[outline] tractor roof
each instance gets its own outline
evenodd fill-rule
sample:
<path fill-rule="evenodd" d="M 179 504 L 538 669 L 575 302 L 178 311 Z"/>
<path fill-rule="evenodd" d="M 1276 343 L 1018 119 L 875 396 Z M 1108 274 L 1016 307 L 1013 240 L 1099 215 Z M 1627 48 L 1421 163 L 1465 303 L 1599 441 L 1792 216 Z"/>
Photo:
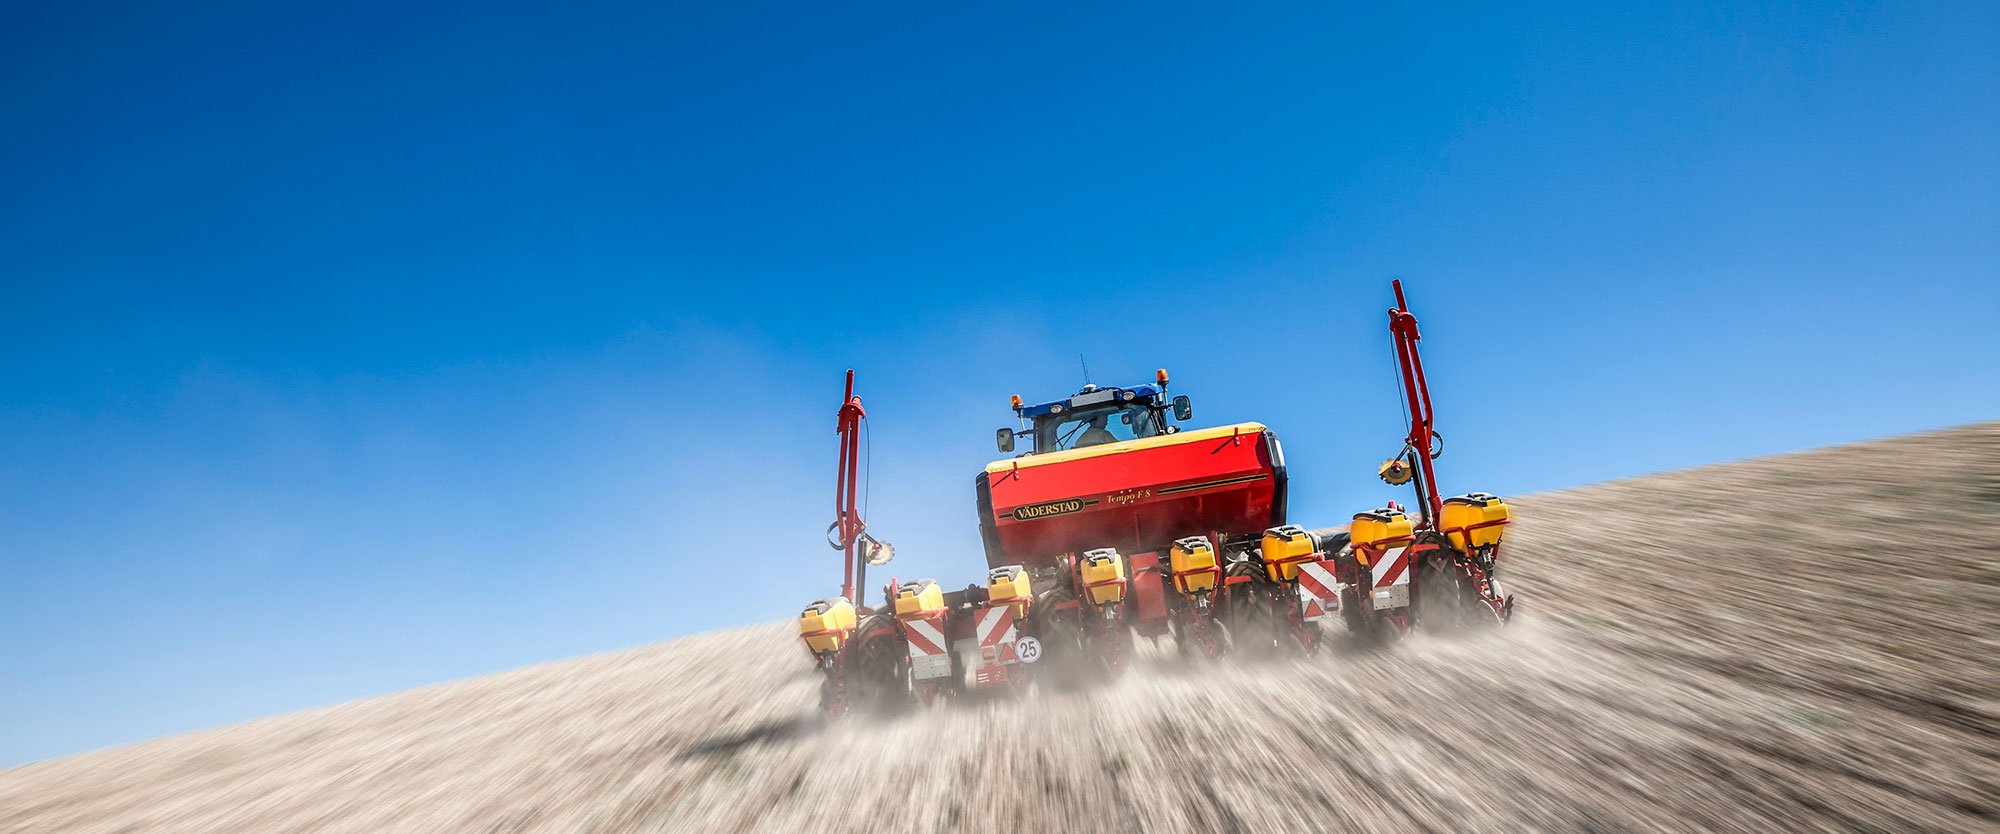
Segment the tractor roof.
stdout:
<path fill-rule="evenodd" d="M 1077 393 L 1067 398 L 1021 407 L 1018 411 L 1022 417 L 1037 417 L 1110 402 L 1134 402 L 1157 397 L 1163 389 L 1150 383 L 1125 388 L 1111 387 L 1100 388 L 1094 385 L 1087 385 Z"/>

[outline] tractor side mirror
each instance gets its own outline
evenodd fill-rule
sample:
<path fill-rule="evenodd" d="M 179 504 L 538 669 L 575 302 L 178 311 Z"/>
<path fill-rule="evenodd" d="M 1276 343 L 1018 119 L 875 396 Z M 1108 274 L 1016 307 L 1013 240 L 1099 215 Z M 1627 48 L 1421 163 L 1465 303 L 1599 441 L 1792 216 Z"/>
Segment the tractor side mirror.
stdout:
<path fill-rule="evenodd" d="M 1191 402 L 1188 396 L 1184 395 L 1174 397 L 1171 404 L 1176 419 L 1182 421 L 1190 420 L 1192 416 Z"/>
<path fill-rule="evenodd" d="M 1015 450 L 1015 438 L 1013 429 L 1003 428 L 996 430 L 996 445 L 999 451 L 1003 453 L 1009 453 Z"/>

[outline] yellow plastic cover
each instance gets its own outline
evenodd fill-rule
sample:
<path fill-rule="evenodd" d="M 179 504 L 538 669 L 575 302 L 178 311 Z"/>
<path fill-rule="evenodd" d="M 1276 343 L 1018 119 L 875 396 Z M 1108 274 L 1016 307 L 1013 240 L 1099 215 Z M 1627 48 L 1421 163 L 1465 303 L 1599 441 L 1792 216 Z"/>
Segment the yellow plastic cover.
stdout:
<path fill-rule="evenodd" d="M 1029 576 L 1022 566 L 1011 565 L 992 569 L 989 574 L 988 597 L 989 601 L 995 603 L 1010 603 L 1016 605 L 1016 615 L 1021 614 L 1024 606 L 1033 598 Z"/>
<path fill-rule="evenodd" d="M 850 601 L 844 597 L 834 597 L 811 604 L 802 612 L 799 622 L 799 633 L 813 653 L 820 654 L 839 650 L 856 626 L 856 612 Z"/>
<path fill-rule="evenodd" d="M 1105 548 L 1084 553 L 1081 569 L 1083 590 L 1089 602 L 1100 605 L 1115 603 L 1121 600 L 1125 591 L 1124 561 L 1115 549 Z"/>
<path fill-rule="evenodd" d="M 1170 549 L 1169 556 L 1175 587 L 1184 594 L 1206 594 L 1214 588 L 1217 580 L 1217 560 L 1209 541 L 1203 537 L 1188 537 L 1174 542 Z"/>
<path fill-rule="evenodd" d="M 1448 536 L 1452 543 L 1462 549 L 1474 549 L 1495 545 L 1501 540 L 1506 521 L 1510 518 L 1510 510 L 1501 498 L 1485 493 L 1470 493 L 1446 499 L 1443 503 L 1440 518 L 1440 530 Z"/>
<path fill-rule="evenodd" d="M 944 607 L 942 590 L 933 580 L 923 579 L 898 586 L 895 602 L 895 613 L 900 618 L 926 617 L 942 611 Z"/>
<path fill-rule="evenodd" d="M 1287 525 L 1266 530 L 1260 540 L 1260 554 L 1270 581 L 1291 583 L 1296 580 L 1300 565 L 1316 553 L 1315 542 L 1305 529 L 1296 525 Z"/>
<path fill-rule="evenodd" d="M 1350 536 L 1358 558 L 1362 564 L 1367 564 L 1373 552 L 1400 540 L 1409 540 L 1413 534 L 1413 524 L 1407 514 L 1391 508 L 1383 508 L 1356 514 L 1353 518 Z"/>

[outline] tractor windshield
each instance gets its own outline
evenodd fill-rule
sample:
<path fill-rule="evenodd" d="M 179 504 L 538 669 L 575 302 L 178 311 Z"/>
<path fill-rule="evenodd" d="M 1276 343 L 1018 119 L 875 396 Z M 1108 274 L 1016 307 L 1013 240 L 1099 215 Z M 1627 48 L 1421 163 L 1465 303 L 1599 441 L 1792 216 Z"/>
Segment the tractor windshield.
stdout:
<path fill-rule="evenodd" d="M 1066 450 L 1154 436 L 1162 433 L 1163 419 L 1148 403 L 1106 404 L 1048 416 L 1038 420 L 1036 428 L 1036 449 L 1037 453 Z"/>

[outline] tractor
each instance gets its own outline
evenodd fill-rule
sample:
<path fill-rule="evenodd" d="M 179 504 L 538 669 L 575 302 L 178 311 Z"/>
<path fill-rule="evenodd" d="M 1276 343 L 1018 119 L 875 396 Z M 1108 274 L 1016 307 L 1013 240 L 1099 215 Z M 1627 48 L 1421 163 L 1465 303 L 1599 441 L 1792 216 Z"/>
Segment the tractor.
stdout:
<path fill-rule="evenodd" d="M 1287 519 L 1287 468 L 1278 436 L 1259 422 L 1191 429 L 1192 403 L 1186 395 L 1169 395 L 1169 374 L 1161 368 L 1149 384 L 1083 387 L 1067 397 L 1032 403 L 1010 398 L 1017 425 L 996 430 L 999 458 L 978 472 L 973 489 L 988 573 L 984 582 L 949 591 L 931 579 L 887 582 L 879 608 L 855 603 L 869 567 L 888 563 L 894 550 L 868 532 L 855 503 L 859 429 L 866 415 L 849 374 L 837 425 L 842 450 L 829 543 L 846 556 L 842 594 L 808 605 L 799 618 L 800 635 L 823 674 L 821 706 L 835 716 L 856 705 L 928 704 L 978 691 L 1073 685 L 1115 677 L 1132 662 L 1137 638 L 1167 643 L 1190 661 L 1316 655 L 1325 640 L 1321 625 L 1337 621 L 1362 639 L 1393 639 L 1417 627 L 1440 630 L 1506 623 L 1514 607 L 1494 576 L 1502 528 L 1511 516 L 1504 501 L 1480 492 L 1440 500 L 1432 463 L 1438 452 L 1415 323 L 1397 281 L 1389 323 L 1411 419 L 1403 447 L 1377 470 L 1383 481 L 1415 488 L 1417 514 L 1396 504 L 1356 514 L 1349 525 L 1308 530 Z"/>

